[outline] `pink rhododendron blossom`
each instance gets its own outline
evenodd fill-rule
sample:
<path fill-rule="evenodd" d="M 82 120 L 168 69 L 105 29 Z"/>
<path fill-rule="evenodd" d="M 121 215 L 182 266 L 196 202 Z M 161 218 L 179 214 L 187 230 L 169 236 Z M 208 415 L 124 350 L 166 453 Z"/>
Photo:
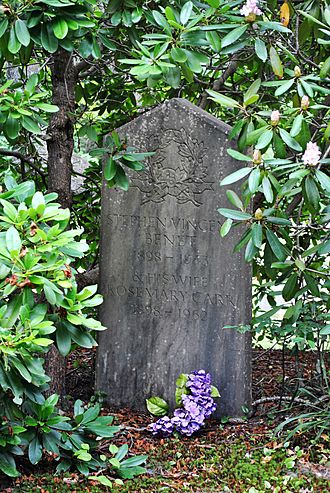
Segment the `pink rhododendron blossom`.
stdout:
<path fill-rule="evenodd" d="M 301 100 L 301 108 L 305 110 L 308 109 L 310 102 L 309 97 L 306 95 L 304 95 Z"/>
<path fill-rule="evenodd" d="M 271 118 L 271 124 L 273 125 L 277 125 L 280 119 L 281 114 L 280 113 L 278 110 L 273 110 L 271 114 L 270 120 Z"/>
<path fill-rule="evenodd" d="M 259 0 L 247 0 L 246 3 L 240 10 L 241 15 L 247 17 L 251 14 L 260 15 L 262 14 L 262 11 L 257 7 Z"/>
<path fill-rule="evenodd" d="M 305 165 L 311 165 L 315 166 L 319 161 L 321 156 L 321 152 L 317 144 L 310 141 L 307 145 L 307 147 L 304 154 L 303 153 L 302 159 Z"/>

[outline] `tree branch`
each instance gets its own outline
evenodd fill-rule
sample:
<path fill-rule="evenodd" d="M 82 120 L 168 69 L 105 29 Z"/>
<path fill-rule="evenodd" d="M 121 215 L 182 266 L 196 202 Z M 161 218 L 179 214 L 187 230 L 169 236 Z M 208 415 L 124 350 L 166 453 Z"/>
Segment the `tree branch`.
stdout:
<path fill-rule="evenodd" d="M 82 273 L 78 273 L 75 277 L 76 281 L 78 285 L 78 289 L 80 290 L 89 285 L 97 284 L 99 280 L 99 268 L 97 265 L 97 267 Z"/>
<path fill-rule="evenodd" d="M 228 66 L 222 74 L 218 79 L 214 80 L 212 87 L 212 90 L 219 91 L 222 86 L 223 86 L 225 82 L 230 76 L 234 74 L 237 68 L 238 63 L 235 57 L 229 64 Z M 205 91 L 201 96 L 201 100 L 199 104 L 199 108 L 206 109 L 208 102 L 208 95 Z"/>
<path fill-rule="evenodd" d="M 34 164 L 34 163 L 33 159 L 28 157 L 24 155 L 18 151 L 12 151 L 4 149 L 0 149 L 0 155 L 14 157 L 18 159 L 22 162 L 27 164 L 29 166 L 34 170 L 42 177 L 44 185 L 47 186 L 46 181 L 47 174 Z"/>

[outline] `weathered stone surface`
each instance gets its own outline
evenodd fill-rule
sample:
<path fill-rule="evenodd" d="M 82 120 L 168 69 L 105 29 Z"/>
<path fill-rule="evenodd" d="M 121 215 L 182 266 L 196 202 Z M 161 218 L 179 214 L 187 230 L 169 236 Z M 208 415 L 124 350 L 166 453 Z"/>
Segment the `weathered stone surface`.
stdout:
<path fill-rule="evenodd" d="M 100 334 L 97 364 L 97 388 L 106 392 L 108 401 L 111 405 L 145 409 L 145 398 L 158 394 L 174 404 L 175 380 L 180 373 L 202 368 L 209 370 L 222 396 L 219 405 L 219 414 L 235 416 L 242 414 L 241 406 L 249 402 L 250 394 L 250 338 L 224 326 L 249 322 L 251 299 L 251 272 L 241 255 L 232 252 L 241 232 L 236 230 L 225 239 L 220 239 L 218 231 L 223 220 L 216 211 L 218 207 L 228 207 L 224 189 L 219 188 L 219 180 L 237 169 L 239 165 L 227 155 L 229 127 L 185 100 L 173 99 L 120 128 L 120 134 L 127 137 L 128 143 L 141 151 L 155 151 L 144 172 L 131 174 L 131 186 L 128 192 L 110 190 L 103 186 L 101 229 L 101 291 L 104 296 L 104 303 L 101 308 L 101 321 L 109 330 Z"/>

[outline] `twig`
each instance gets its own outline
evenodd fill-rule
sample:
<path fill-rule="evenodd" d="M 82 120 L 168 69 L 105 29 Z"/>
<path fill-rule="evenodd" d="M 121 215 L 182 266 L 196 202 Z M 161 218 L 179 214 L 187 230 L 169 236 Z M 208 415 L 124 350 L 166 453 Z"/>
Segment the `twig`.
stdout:
<path fill-rule="evenodd" d="M 79 172 L 75 170 L 73 170 L 72 173 L 74 175 L 80 176 L 90 181 L 97 187 L 100 192 L 101 188 L 97 181 L 91 177 L 82 173 Z"/>
<path fill-rule="evenodd" d="M 234 59 L 231 61 L 226 69 L 220 77 L 220 78 L 214 81 L 212 86 L 212 90 L 219 91 L 219 89 L 223 86 L 225 82 L 230 76 L 234 74 L 237 68 L 238 63 L 236 58 L 232 58 Z M 201 100 L 199 104 L 199 108 L 206 109 L 208 101 L 208 95 L 205 91 L 202 95 Z"/>
<path fill-rule="evenodd" d="M 14 157 L 18 159 L 22 162 L 27 164 L 33 169 L 42 177 L 44 185 L 46 186 L 46 180 L 47 174 L 34 164 L 33 159 L 28 157 L 24 155 L 18 151 L 12 151 L 4 149 L 0 149 L 0 155 Z"/>
<path fill-rule="evenodd" d="M 308 406 L 315 406 L 313 405 L 315 404 L 310 401 L 303 399 L 295 397 L 296 398 L 292 399 L 292 396 L 274 396 L 270 397 L 264 397 L 259 399 L 255 401 L 251 404 L 251 409 L 248 418 L 250 418 L 254 416 L 256 412 L 257 407 L 262 404 L 267 403 L 282 401 L 290 402 L 291 405 L 294 402 L 298 404 L 300 404 Z"/>

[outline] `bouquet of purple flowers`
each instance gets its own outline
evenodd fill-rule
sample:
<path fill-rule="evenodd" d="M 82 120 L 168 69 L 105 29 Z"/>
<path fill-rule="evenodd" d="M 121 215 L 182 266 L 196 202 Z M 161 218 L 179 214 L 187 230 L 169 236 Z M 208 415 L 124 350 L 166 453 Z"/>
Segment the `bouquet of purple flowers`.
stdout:
<path fill-rule="evenodd" d="M 217 407 L 214 398 L 221 396 L 215 386 L 211 386 L 211 375 L 204 370 L 193 371 L 190 375 L 181 374 L 176 382 L 176 402 L 179 407 L 174 412 L 172 417 L 165 416 L 169 408 L 167 404 L 164 400 L 157 397 L 153 397 L 147 400 L 147 408 L 151 413 L 162 417 L 149 426 L 154 436 L 159 435 L 165 437 L 169 437 L 175 430 L 183 435 L 190 436 L 201 428 L 204 424 L 206 419 L 210 417 Z"/>

